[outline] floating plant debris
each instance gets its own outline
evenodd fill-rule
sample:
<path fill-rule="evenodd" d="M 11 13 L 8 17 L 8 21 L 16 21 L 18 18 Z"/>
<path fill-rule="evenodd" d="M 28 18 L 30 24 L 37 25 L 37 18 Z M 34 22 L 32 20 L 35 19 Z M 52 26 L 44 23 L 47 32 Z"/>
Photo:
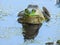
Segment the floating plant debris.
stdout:
<path fill-rule="evenodd" d="M 48 42 L 44 45 L 54 45 L 54 42 Z"/>
<path fill-rule="evenodd" d="M 60 40 L 56 40 L 58 41 L 55 43 L 60 44 Z"/>
<path fill-rule="evenodd" d="M 4 21 L 5 20 L 4 17 L 9 16 L 9 13 L 7 11 L 1 10 L 0 11 L 0 21 Z"/>
<path fill-rule="evenodd" d="M 0 38 L 9 38 L 15 36 L 20 36 L 22 33 L 22 28 L 18 27 L 0 27 Z"/>
<path fill-rule="evenodd" d="M 57 4 L 59 8 L 60 6 L 60 0 L 56 0 L 56 6 Z"/>

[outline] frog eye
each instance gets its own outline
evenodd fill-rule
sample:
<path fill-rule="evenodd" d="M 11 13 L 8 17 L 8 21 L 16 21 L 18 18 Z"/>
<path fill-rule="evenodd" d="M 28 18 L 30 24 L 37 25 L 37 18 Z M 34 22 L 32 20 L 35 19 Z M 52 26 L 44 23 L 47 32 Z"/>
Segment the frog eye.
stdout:
<path fill-rule="evenodd" d="M 32 12 L 36 12 L 36 10 L 34 9 L 32 9 Z"/>
<path fill-rule="evenodd" d="M 28 12 L 30 11 L 27 9 L 25 9 L 26 14 Z"/>

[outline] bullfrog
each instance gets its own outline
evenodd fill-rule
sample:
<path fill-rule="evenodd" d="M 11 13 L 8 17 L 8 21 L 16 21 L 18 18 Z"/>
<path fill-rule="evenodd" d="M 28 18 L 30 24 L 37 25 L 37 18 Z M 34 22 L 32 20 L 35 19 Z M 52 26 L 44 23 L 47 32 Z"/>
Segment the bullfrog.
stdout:
<path fill-rule="evenodd" d="M 37 5 L 28 5 L 28 7 L 24 10 L 18 13 L 18 17 L 19 17 L 17 20 L 18 22 L 22 24 L 23 32 L 22 32 L 24 39 L 24 41 L 33 39 L 33 41 L 38 34 L 39 30 L 41 27 L 44 21 L 47 22 L 51 21 L 50 20 L 50 16 L 51 17 L 48 11 L 45 7 L 43 7 L 43 11 L 41 11 Z"/>

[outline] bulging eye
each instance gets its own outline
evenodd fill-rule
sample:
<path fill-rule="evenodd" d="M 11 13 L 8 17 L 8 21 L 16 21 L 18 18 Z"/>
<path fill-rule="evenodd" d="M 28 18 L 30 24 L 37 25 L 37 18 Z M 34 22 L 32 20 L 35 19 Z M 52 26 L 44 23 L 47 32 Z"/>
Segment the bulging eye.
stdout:
<path fill-rule="evenodd" d="M 25 14 L 29 15 L 30 13 L 31 12 L 27 9 L 25 9 Z"/>
<path fill-rule="evenodd" d="M 34 9 L 32 9 L 32 12 L 36 12 L 36 10 Z"/>
<path fill-rule="evenodd" d="M 26 14 L 28 12 L 30 11 L 27 9 L 25 9 Z"/>

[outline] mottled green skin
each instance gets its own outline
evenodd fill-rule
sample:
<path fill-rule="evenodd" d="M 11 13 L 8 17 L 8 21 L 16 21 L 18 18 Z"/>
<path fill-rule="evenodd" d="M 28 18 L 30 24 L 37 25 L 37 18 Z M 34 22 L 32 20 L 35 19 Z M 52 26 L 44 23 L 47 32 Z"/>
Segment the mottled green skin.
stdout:
<path fill-rule="evenodd" d="M 22 34 L 23 34 L 23 37 L 24 37 L 24 41 L 26 41 L 26 40 L 34 39 L 38 35 L 39 29 L 41 28 L 42 24 L 40 20 L 43 20 L 42 17 L 39 17 L 39 15 L 43 15 L 44 19 L 47 19 L 47 23 L 49 21 L 49 17 L 48 17 L 49 14 L 48 11 L 47 12 L 45 8 L 43 8 L 46 11 L 42 12 L 42 14 L 40 14 L 40 12 L 38 13 L 39 15 L 38 15 L 37 16 L 35 15 L 36 13 L 35 12 L 36 12 L 34 9 L 31 10 L 31 12 L 28 9 L 25 9 L 23 12 L 25 13 L 20 13 L 18 15 L 22 16 L 22 18 L 18 18 L 18 22 L 21 23 L 24 30 L 23 30 Z M 46 20 L 45 21 L 46 21 Z"/>
<path fill-rule="evenodd" d="M 31 12 L 27 9 L 25 9 L 25 15 L 30 16 L 28 15 L 33 16 L 34 16 L 36 11 L 35 11 L 33 8 Z"/>

